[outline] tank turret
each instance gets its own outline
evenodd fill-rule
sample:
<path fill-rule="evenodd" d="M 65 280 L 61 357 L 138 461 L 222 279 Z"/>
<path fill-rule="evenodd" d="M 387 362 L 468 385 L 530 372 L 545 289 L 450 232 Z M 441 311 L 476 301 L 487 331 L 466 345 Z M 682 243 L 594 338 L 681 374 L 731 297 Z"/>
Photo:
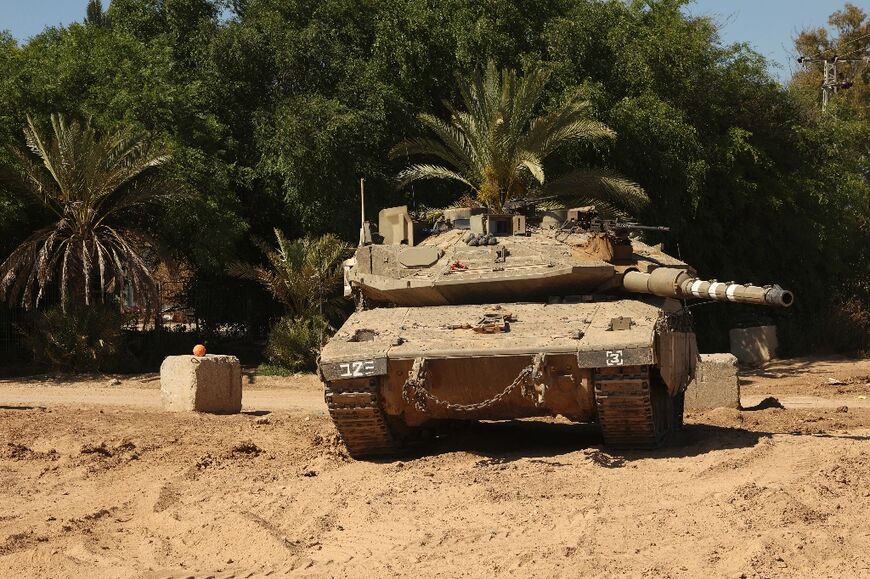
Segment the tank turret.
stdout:
<path fill-rule="evenodd" d="M 599 219 L 593 207 L 550 211 L 541 216 L 514 214 L 492 214 L 481 208 L 446 209 L 434 227 L 427 229 L 412 220 L 405 207 L 383 209 L 379 216 L 379 233 L 366 236 L 383 242 L 361 245 L 356 252 L 354 266 L 347 269 L 346 286 L 368 303 L 412 306 L 560 300 L 567 296 L 617 296 L 626 291 L 680 299 L 706 299 L 788 307 L 793 299 L 792 293 L 775 286 L 762 287 L 700 280 L 689 265 L 643 242 L 637 235 L 649 231 L 666 232 L 667 228 Z"/>
<path fill-rule="evenodd" d="M 324 384 L 329 412 L 353 457 L 394 452 L 422 431 L 453 420 L 499 420 L 556 415 L 599 424 L 605 443 L 612 447 L 655 447 L 682 424 L 684 391 L 694 374 L 697 351 L 691 316 L 683 301 L 702 299 L 784 307 L 792 305 L 793 293 L 774 285 L 760 286 L 701 279 L 690 265 L 641 240 L 648 231 L 664 232 L 668 229 L 601 219 L 593 206 L 534 213 L 532 203 L 507 204 L 507 213 L 496 214 L 481 208 L 450 208 L 428 226 L 414 221 L 404 206 L 380 211 L 377 234 L 364 221 L 360 247 L 346 265 L 346 289 L 357 297 L 358 309 L 322 350 L 318 367 Z"/>

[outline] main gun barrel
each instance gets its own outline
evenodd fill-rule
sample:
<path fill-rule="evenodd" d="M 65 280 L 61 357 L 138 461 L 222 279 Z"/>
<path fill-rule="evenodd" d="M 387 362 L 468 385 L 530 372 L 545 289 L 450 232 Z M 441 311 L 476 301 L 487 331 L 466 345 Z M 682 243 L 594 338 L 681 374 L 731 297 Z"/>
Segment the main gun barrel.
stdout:
<path fill-rule="evenodd" d="M 621 230 L 634 231 L 648 231 L 669 232 L 671 228 L 664 226 L 649 226 L 630 223 L 616 223 L 612 228 L 617 231 Z"/>
<path fill-rule="evenodd" d="M 784 307 L 791 306 L 794 298 L 792 292 L 776 286 L 763 287 L 733 283 L 727 283 L 703 280 L 692 276 L 684 269 L 660 267 L 649 273 L 634 271 L 626 272 L 623 277 L 623 286 L 627 291 L 681 299 L 701 298 L 714 300 Z"/>

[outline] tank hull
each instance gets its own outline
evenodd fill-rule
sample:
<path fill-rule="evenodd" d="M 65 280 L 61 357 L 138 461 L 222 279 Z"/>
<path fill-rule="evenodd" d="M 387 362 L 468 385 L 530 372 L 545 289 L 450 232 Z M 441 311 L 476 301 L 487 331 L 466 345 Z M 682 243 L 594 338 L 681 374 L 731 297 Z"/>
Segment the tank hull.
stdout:
<path fill-rule="evenodd" d="M 570 304 L 517 303 L 503 304 L 381 308 L 355 313 L 323 349 L 318 367 L 326 388 L 326 400 L 331 414 L 352 455 L 361 456 L 394 452 L 414 429 L 447 420 L 496 420 L 561 415 L 576 421 L 600 423 L 607 445 L 654 447 L 681 418 L 679 401 L 693 371 L 696 351 L 692 330 L 668 320 L 680 310 L 678 302 L 654 298 L 642 300 L 619 300 Z"/>

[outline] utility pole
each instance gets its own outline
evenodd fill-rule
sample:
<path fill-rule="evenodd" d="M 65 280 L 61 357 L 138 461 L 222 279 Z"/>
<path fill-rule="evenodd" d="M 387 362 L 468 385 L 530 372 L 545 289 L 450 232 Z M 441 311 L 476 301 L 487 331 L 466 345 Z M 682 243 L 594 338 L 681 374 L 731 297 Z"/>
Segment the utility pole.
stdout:
<path fill-rule="evenodd" d="M 835 94 L 840 90 L 844 90 L 852 87 L 854 83 L 850 80 L 842 79 L 838 69 L 839 63 L 866 63 L 870 61 L 870 57 L 865 57 L 857 59 L 852 59 L 842 58 L 835 55 L 829 58 L 811 57 L 800 56 L 797 61 L 802 64 L 807 64 L 823 62 L 822 99 L 822 112 L 826 111 L 830 97 Z"/>

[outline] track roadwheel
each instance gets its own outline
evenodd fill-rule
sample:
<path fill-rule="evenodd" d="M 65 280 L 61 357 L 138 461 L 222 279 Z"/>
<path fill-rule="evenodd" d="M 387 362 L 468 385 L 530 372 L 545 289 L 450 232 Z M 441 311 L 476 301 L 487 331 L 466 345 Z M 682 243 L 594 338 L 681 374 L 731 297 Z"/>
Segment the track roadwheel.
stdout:
<path fill-rule="evenodd" d="M 652 409 L 652 419 L 654 423 L 656 436 L 656 447 L 660 444 L 671 430 L 673 426 L 674 415 L 673 406 L 674 399 L 669 396 L 665 385 L 655 376 L 651 376 L 650 387 L 650 394 Z"/>
<path fill-rule="evenodd" d="M 683 429 L 684 419 L 685 391 L 682 391 L 672 399 L 672 403 L 673 409 L 672 413 L 673 419 L 671 430 L 678 431 Z"/>
<path fill-rule="evenodd" d="M 395 422 L 382 411 L 378 379 L 362 379 L 331 382 L 325 382 L 325 399 L 331 417 L 350 455 L 355 458 L 392 454 L 401 449 L 404 432 L 397 431 Z"/>
<path fill-rule="evenodd" d="M 677 401 L 669 396 L 665 385 L 656 372 L 651 372 L 648 366 L 601 368 L 596 370 L 594 375 L 596 407 L 605 445 L 614 448 L 627 448 L 648 449 L 658 447 L 668 434 L 677 427 Z M 680 408 L 679 417 L 683 416 Z"/>

